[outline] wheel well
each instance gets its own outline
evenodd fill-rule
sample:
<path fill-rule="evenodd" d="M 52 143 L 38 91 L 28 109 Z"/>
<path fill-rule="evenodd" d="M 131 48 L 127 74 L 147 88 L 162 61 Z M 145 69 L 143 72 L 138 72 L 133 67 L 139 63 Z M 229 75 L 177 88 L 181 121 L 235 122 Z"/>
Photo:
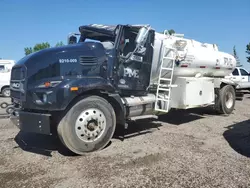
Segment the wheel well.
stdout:
<path fill-rule="evenodd" d="M 3 89 L 11 87 L 7 85 L 6 85 L 1 88 L 1 93 L 3 90 Z"/>
<path fill-rule="evenodd" d="M 234 85 L 222 82 L 221 81 L 220 88 L 215 88 L 215 94 L 218 95 L 219 95 L 219 91 L 224 87 L 228 85 L 232 86 L 234 89 L 236 95 L 236 86 Z"/>
<path fill-rule="evenodd" d="M 222 88 L 227 85 L 231 85 L 235 90 L 236 88 L 236 86 L 234 85 L 222 82 L 221 81 L 220 88 Z"/>
<path fill-rule="evenodd" d="M 99 90 L 92 90 L 83 93 L 77 96 L 70 102 L 66 108 L 66 112 L 67 111 L 74 105 L 79 101 L 89 96 L 94 95 L 101 97 L 107 100 L 112 106 L 115 112 L 116 116 L 117 124 L 123 124 L 125 123 L 125 119 L 123 107 L 121 105 L 115 98 L 108 95 L 105 91 Z"/>

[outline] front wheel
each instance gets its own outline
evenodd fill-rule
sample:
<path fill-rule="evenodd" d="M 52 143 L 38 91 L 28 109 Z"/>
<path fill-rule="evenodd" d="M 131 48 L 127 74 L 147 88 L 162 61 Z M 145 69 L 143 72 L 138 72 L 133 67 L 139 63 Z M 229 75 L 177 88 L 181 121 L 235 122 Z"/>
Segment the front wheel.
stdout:
<path fill-rule="evenodd" d="M 116 125 L 116 118 L 114 110 L 112 106 L 104 99 L 98 96 L 91 96 L 85 98 L 74 105 L 67 113 L 62 119 L 59 123 L 57 129 L 58 135 L 63 144 L 70 150 L 75 153 L 81 155 L 87 152 L 91 152 L 99 150 L 103 148 L 108 144 L 114 133 Z"/>

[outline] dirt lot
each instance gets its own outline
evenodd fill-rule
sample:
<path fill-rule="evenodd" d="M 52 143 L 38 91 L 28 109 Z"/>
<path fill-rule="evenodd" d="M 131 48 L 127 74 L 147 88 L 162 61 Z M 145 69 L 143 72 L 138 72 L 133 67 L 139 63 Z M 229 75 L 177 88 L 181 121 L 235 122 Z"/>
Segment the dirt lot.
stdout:
<path fill-rule="evenodd" d="M 184 112 L 183 111 L 173 112 L 161 117 L 158 121 L 151 121 L 146 120 L 130 124 L 124 142 L 115 137 L 110 145 L 102 151 L 85 156 L 72 156 L 68 155 L 55 138 L 46 136 L 20 133 L 18 129 L 9 123 L 9 119 L 0 119 L 0 187 L 7 188 L 30 187 L 94 187 L 183 187 L 224 187 L 228 188 L 233 187 L 250 187 L 250 114 L 249 110 L 250 102 L 250 94 L 246 94 L 243 101 L 237 101 L 236 108 L 233 114 L 228 117 L 214 115 L 212 111 L 208 109 L 197 109 Z"/>

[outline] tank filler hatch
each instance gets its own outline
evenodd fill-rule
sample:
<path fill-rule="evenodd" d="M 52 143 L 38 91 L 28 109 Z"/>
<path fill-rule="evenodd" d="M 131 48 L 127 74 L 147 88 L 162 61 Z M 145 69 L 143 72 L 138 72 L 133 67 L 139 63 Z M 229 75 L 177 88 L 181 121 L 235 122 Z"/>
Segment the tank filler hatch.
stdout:
<path fill-rule="evenodd" d="M 175 43 L 175 48 L 179 51 L 184 51 L 186 46 L 187 46 L 187 41 L 183 40 L 177 40 Z"/>
<path fill-rule="evenodd" d="M 175 49 L 176 47 L 176 51 L 177 59 L 180 61 L 185 58 L 187 51 L 187 47 L 186 49 L 187 45 L 187 41 L 185 40 L 176 40 L 176 41 L 173 46 Z"/>

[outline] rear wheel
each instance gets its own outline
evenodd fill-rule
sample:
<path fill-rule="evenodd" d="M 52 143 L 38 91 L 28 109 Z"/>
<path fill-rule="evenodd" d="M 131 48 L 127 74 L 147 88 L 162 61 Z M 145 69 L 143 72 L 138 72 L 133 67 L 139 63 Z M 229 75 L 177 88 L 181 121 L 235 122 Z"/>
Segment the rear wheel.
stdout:
<path fill-rule="evenodd" d="M 68 149 L 77 154 L 81 155 L 87 152 L 91 152 L 102 149 L 108 144 L 114 133 L 116 125 L 116 118 L 114 110 L 112 106 L 104 99 L 98 96 L 90 96 L 80 101 L 73 106 L 67 113 L 60 122 L 58 126 L 57 130 L 59 137 L 62 142 Z"/>
<path fill-rule="evenodd" d="M 217 106 L 219 107 L 217 109 L 219 113 L 224 114 L 231 114 L 233 112 L 235 105 L 236 96 L 235 89 L 230 85 L 225 85 L 219 90 L 218 97 L 219 97 L 217 102 L 218 102 Z"/>

